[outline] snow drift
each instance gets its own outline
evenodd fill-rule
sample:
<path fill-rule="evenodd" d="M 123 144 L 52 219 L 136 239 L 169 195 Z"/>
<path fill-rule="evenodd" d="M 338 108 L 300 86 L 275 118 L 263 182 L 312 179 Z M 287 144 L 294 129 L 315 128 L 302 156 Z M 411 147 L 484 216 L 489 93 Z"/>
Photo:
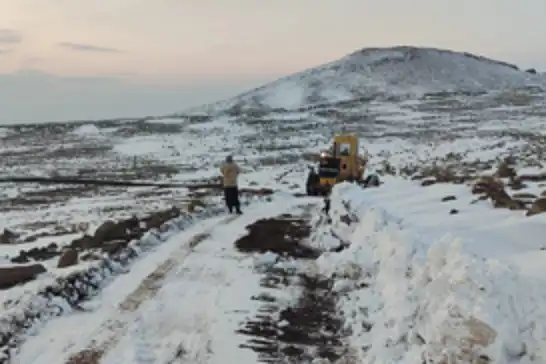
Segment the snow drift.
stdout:
<path fill-rule="evenodd" d="M 378 207 L 366 203 L 366 190 L 345 182 L 335 187 L 332 194 L 331 211 L 332 225 L 322 229 L 321 244 L 326 240 L 351 242 L 348 248 L 338 253 L 325 253 L 319 260 L 319 270 L 324 274 L 341 278 L 336 288 L 347 291 L 339 307 L 345 314 L 347 324 L 351 331 L 351 347 L 357 348 L 355 356 L 362 358 L 368 363 L 422 363 L 425 358 L 429 362 L 450 362 L 532 363 L 546 360 L 544 348 L 546 341 L 546 311 L 542 308 L 546 298 L 543 287 L 519 276 L 517 271 L 498 262 L 463 253 L 456 238 L 446 236 L 440 241 L 425 241 L 411 231 L 411 227 Z"/>
<path fill-rule="evenodd" d="M 450 92 L 475 92 L 532 86 L 544 87 L 546 83 L 545 76 L 520 70 L 514 65 L 471 54 L 439 49 L 404 46 L 385 48 L 369 48 L 357 51 L 336 61 L 300 72 L 283 78 L 223 102 L 214 103 L 203 108 L 209 112 L 220 112 L 234 108 L 250 109 L 254 108 L 293 109 L 304 108 L 319 104 L 324 104 L 408 95 L 422 95 L 427 93 Z"/>

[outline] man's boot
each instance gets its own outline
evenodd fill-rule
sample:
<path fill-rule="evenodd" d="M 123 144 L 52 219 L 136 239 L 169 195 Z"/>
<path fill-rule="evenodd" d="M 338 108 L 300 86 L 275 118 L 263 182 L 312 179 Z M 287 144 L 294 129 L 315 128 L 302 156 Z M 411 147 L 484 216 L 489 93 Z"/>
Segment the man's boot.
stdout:
<path fill-rule="evenodd" d="M 237 206 L 236 209 L 236 213 L 240 215 L 242 214 L 242 212 L 239 206 Z"/>

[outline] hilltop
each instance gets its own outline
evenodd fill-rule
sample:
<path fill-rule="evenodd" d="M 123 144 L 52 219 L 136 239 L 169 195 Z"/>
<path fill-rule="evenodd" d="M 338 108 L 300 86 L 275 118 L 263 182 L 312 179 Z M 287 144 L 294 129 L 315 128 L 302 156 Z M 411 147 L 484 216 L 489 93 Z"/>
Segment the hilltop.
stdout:
<path fill-rule="evenodd" d="M 441 49 L 406 46 L 384 48 L 366 48 L 350 54 L 338 60 L 299 72 L 282 78 L 227 100 L 203 106 L 196 110 L 216 113 L 231 109 L 252 109 L 295 110 L 318 105 L 344 103 L 357 100 L 361 101 L 410 98 L 436 93 L 478 93 L 509 88 L 536 87 L 543 88 L 546 84 L 546 78 L 532 70 L 521 70 L 515 65 L 465 52 L 459 52 Z"/>

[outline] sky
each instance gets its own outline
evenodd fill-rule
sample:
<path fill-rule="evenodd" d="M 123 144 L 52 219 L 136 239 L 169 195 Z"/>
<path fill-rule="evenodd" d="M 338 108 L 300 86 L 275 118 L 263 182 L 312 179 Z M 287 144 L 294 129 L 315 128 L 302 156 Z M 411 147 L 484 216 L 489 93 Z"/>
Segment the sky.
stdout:
<path fill-rule="evenodd" d="M 230 97 L 283 76 L 337 59 L 364 47 L 403 45 L 430 46 L 470 52 L 546 71 L 546 48 L 540 46 L 546 33 L 546 0 L 414 0 L 410 1 L 394 0 L 128 0 L 0 0 L 0 123 L 27 121 L 31 122 L 158 115 L 181 111 L 189 107 Z"/>

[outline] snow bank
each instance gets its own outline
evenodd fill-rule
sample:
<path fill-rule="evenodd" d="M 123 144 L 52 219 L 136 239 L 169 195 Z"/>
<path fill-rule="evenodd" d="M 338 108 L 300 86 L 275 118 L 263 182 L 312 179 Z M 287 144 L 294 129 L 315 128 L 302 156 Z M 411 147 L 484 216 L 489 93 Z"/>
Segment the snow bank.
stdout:
<path fill-rule="evenodd" d="M 426 241 L 411 232 L 411 227 L 376 206 L 366 204 L 366 191 L 352 184 L 344 183 L 335 187 L 332 193 L 330 226 L 325 226 L 321 240 L 323 246 L 326 233 L 331 230 L 330 239 L 341 244 L 349 242 L 348 248 L 338 253 L 325 253 L 318 261 L 321 273 L 341 278 L 337 287 L 347 292 L 340 304 L 352 333 L 350 339 L 353 348 L 357 348 L 355 355 L 364 358 L 366 363 L 422 363 L 424 358 L 436 363 L 443 362 L 448 358 L 456 362 L 527 363 L 546 361 L 546 311 L 541 307 L 546 300 L 545 289 L 536 282 L 522 278 L 516 270 L 493 260 L 472 256 L 462 252 L 458 239 L 448 236 L 435 242 Z"/>

